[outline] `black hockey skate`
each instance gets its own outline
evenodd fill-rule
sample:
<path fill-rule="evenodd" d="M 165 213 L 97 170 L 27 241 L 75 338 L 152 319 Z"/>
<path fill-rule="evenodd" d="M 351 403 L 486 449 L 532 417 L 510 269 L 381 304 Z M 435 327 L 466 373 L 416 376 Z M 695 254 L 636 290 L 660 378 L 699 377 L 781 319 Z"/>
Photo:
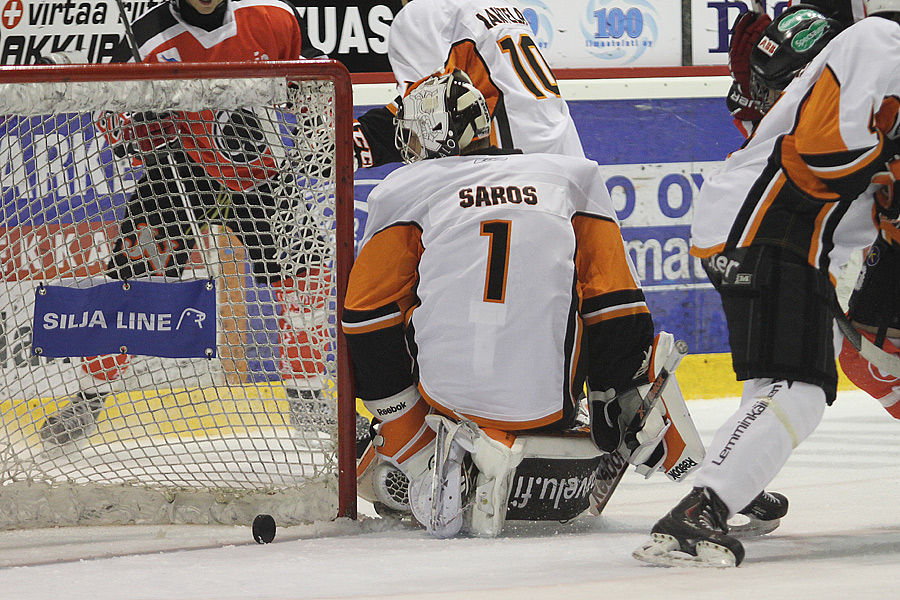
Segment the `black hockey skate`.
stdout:
<path fill-rule="evenodd" d="M 729 509 L 710 488 L 694 488 L 680 503 L 653 526 L 651 540 L 633 552 L 632 556 L 638 560 L 658 565 L 669 566 L 725 567 L 739 566 L 744 557 L 744 550 L 740 541 L 728 535 L 727 515 Z"/>
<path fill-rule="evenodd" d="M 738 513 L 733 520 L 729 522 L 729 534 L 733 537 L 744 538 L 764 535 L 774 530 L 780 525 L 780 520 L 788 513 L 788 500 L 784 495 L 774 492 L 763 491 L 746 507 Z"/>
<path fill-rule="evenodd" d="M 71 443 L 90 436 L 96 431 L 98 423 L 98 416 L 103 411 L 106 395 L 86 392 L 79 392 L 70 397 L 68 404 L 54 413 L 47 416 L 45 421 L 38 429 L 38 433 L 45 446 L 56 447 Z"/>

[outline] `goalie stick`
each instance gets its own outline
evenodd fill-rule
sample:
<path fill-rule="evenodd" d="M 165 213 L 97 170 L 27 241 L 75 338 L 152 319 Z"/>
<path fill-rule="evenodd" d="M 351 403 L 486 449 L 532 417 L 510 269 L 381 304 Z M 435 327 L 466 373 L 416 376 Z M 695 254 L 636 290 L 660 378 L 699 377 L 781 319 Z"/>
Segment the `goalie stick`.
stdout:
<path fill-rule="evenodd" d="M 595 486 L 591 494 L 592 513 L 598 515 L 602 512 L 627 470 L 629 464 L 620 451 L 616 450 L 600 457 L 601 461 L 597 469 Z M 634 429 L 639 430 L 644 424 L 650 413 L 660 400 L 671 375 L 688 352 L 688 345 L 682 340 L 677 340 L 672 351 L 651 386 L 643 400 L 643 414 L 638 422 L 634 425 Z"/>

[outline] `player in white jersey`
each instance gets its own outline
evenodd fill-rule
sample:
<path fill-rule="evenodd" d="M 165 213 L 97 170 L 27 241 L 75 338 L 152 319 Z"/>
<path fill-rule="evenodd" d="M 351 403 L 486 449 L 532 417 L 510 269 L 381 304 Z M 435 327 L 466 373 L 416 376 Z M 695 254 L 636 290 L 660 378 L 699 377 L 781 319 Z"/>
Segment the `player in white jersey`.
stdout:
<path fill-rule="evenodd" d="M 718 430 L 696 477 L 694 490 L 654 526 L 652 539 L 633 554 L 642 561 L 668 565 L 735 566 L 745 555 L 740 542 L 728 534 L 726 519 L 774 478 L 794 448 L 814 430 L 836 393 L 834 318 L 836 300 L 832 284 L 854 250 L 869 246 L 878 230 L 872 214 L 896 219 L 900 200 L 894 196 L 893 177 L 882 175 L 899 171 L 897 130 L 900 84 L 900 0 L 866 0 L 869 15 L 837 36 L 786 89 L 744 147 L 727 158 L 723 168 L 705 183 L 695 205 L 692 254 L 699 256 L 721 297 L 726 316 L 735 372 L 745 383 L 740 409 Z M 874 179 L 883 193 L 863 194 Z"/>
<path fill-rule="evenodd" d="M 490 145 L 489 111 L 482 95 L 458 69 L 420 82 L 404 98 L 398 121 L 399 146 L 407 159 L 427 158 L 396 170 L 372 191 L 365 236 L 350 277 L 343 319 L 354 366 L 357 395 L 382 422 L 374 441 L 379 456 L 402 470 L 416 487 L 435 454 L 435 431 L 425 423 L 428 414 L 443 415 L 455 427 L 463 423 L 475 465 L 483 474 L 499 462 L 515 468 L 511 450 L 516 432 L 565 429 L 573 425 L 586 380 L 594 419 L 593 433 L 598 446 L 610 452 L 621 444 L 622 426 L 635 416 L 620 403 L 648 381 L 654 336 L 652 319 L 623 241 L 613 206 L 597 164 L 586 159 L 501 149 Z M 650 419 L 646 427 L 649 450 L 658 447 L 663 421 Z M 501 523 L 506 507 L 505 483 L 496 483 Z M 415 494 L 411 493 L 412 509 L 417 516 Z M 449 436 L 464 434 L 456 427 Z"/>
<path fill-rule="evenodd" d="M 503 149 L 517 148 L 526 153 L 543 152 L 584 157 L 580 139 L 552 71 L 541 54 L 525 15 L 505 0 L 413 0 L 399 11 L 391 25 L 388 41 L 388 54 L 401 97 L 409 84 L 446 67 L 458 68 L 467 73 L 486 99 L 492 116 L 491 143 Z M 355 126 L 354 138 L 357 163 L 363 168 L 401 160 L 393 144 L 393 117 L 397 109 L 396 101 L 386 107 L 374 109 L 361 116 Z"/>

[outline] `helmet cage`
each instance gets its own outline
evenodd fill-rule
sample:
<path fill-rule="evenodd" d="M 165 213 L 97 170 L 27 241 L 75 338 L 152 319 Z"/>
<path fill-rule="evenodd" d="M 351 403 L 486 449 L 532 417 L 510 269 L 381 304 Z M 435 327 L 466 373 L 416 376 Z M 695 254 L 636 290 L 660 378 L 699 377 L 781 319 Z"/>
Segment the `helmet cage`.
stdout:
<path fill-rule="evenodd" d="M 750 95 L 762 113 L 767 112 L 790 83 L 807 65 L 839 32 L 841 28 L 840 24 L 824 16 L 812 7 L 802 4 L 787 9 L 765 29 L 750 57 Z"/>
<path fill-rule="evenodd" d="M 399 108 L 395 123 L 395 144 L 404 162 L 409 163 L 424 159 L 458 155 L 475 140 L 483 139 L 490 135 L 490 113 L 484 97 L 463 71 L 455 69 L 451 72 L 435 74 L 410 87 Z"/>

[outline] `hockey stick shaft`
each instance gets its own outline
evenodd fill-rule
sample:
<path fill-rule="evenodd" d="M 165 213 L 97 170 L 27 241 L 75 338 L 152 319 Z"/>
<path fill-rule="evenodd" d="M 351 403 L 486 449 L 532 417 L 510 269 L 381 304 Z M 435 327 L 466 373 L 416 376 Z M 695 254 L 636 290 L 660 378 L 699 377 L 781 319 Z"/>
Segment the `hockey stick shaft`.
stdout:
<path fill-rule="evenodd" d="M 762 0 L 750 0 L 750 7 L 752 12 L 765 13 L 765 10 L 761 1 Z"/>
<path fill-rule="evenodd" d="M 900 377 L 900 359 L 897 355 L 886 352 L 874 344 L 854 326 L 838 303 L 836 295 L 833 294 L 832 311 L 839 329 L 846 339 L 859 353 L 865 359 L 885 374 Z"/>
<path fill-rule="evenodd" d="M 120 12 L 120 17 L 123 23 L 127 41 L 133 57 L 136 63 L 142 62 L 139 54 L 135 36 L 129 20 L 127 16 L 123 1 L 124 0 L 116 0 L 117 5 Z"/>
<path fill-rule="evenodd" d="M 629 462 L 616 450 L 601 457 L 601 462 L 597 470 L 597 478 L 594 489 L 591 494 L 591 500 L 593 504 L 593 513 L 600 515 L 629 467 Z M 660 400 L 663 392 L 671 376 L 688 352 L 688 347 L 685 341 L 678 340 L 662 368 L 654 380 L 644 399 L 645 411 L 636 424 L 637 431 L 644 425 L 652 410 Z"/>

